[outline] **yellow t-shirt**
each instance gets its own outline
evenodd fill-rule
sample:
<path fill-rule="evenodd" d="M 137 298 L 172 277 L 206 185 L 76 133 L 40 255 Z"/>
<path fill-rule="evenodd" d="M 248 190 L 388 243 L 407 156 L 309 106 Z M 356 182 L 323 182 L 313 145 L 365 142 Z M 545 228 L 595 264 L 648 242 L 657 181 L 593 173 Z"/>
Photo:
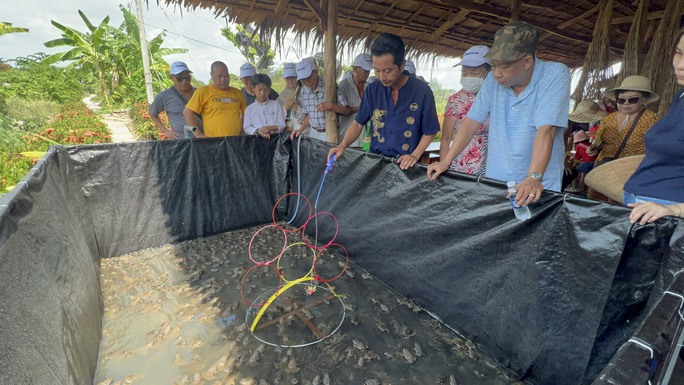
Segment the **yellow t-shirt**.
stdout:
<path fill-rule="evenodd" d="M 245 99 L 240 90 L 231 87 L 227 90 L 222 90 L 212 85 L 208 85 L 197 89 L 189 101 L 186 106 L 189 110 L 201 114 L 204 126 L 204 132 L 209 137 L 232 136 L 237 136 L 241 134 L 242 124 L 241 116 L 244 116 L 246 105 Z"/>

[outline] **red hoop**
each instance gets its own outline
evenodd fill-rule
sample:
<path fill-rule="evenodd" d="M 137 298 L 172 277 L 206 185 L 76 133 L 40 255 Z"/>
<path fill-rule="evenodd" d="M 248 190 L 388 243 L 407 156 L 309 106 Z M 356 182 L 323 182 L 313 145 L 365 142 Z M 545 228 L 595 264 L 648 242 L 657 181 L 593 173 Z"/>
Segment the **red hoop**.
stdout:
<path fill-rule="evenodd" d="M 272 212 L 272 218 L 274 225 L 288 233 L 293 233 L 299 231 L 306 226 L 306 225 L 311 218 L 312 206 L 310 202 L 306 196 L 300 193 L 296 192 L 292 192 L 284 195 L 278 199 L 274 205 Z M 309 212 L 307 216 L 307 220 L 300 227 L 293 230 L 291 229 L 287 229 L 279 225 L 276 219 L 276 212 L 277 208 L 281 201 L 289 196 L 293 196 L 294 195 L 298 196 L 305 200 L 308 206 Z"/>
<path fill-rule="evenodd" d="M 328 212 L 319 212 L 311 216 L 308 221 L 304 225 L 302 231 L 302 239 L 304 243 L 313 248 L 317 250 L 321 250 L 326 248 L 334 242 L 337 236 L 339 229 L 339 224 L 335 216 Z M 309 223 L 311 223 L 316 217 L 320 215 L 324 215 L 324 214 L 330 216 L 334 220 L 336 228 L 335 232 L 332 238 L 329 242 L 322 246 L 318 246 L 312 245 L 307 242 L 305 235 L 306 229 Z"/>
<path fill-rule="evenodd" d="M 317 281 L 324 282 L 328 283 L 333 281 L 338 278 L 344 273 L 348 266 L 349 262 L 349 255 L 347 249 L 342 245 L 335 243 L 331 243 L 328 248 L 321 250 L 316 256 L 314 260 L 313 269 L 314 279 Z M 328 279 L 321 278 L 318 273 L 316 269 L 316 262 L 318 261 L 321 254 L 326 251 L 330 251 L 329 248 L 335 246 L 339 247 L 344 251 L 345 255 L 345 264 L 340 273 L 332 278 Z"/>
<path fill-rule="evenodd" d="M 240 287 L 240 293 L 243 300 L 249 307 L 255 307 L 259 308 L 265 304 L 265 302 L 257 304 L 249 301 L 245 298 L 244 287 L 245 281 L 251 271 L 257 268 L 262 267 L 267 268 L 269 267 L 273 269 L 278 277 L 279 281 L 276 291 L 280 289 L 282 285 L 282 276 L 276 267 L 272 265 L 268 264 L 256 264 L 248 270 L 245 273 L 241 282 Z"/>
<path fill-rule="evenodd" d="M 282 228 L 276 225 L 270 224 L 272 225 L 267 225 L 261 228 L 255 232 L 250 241 L 248 248 L 248 255 L 250 260 L 257 265 L 269 265 L 278 259 L 287 246 L 287 232 Z M 266 262 L 257 261 L 253 258 L 252 253 L 252 247 L 254 239 L 263 231 L 267 229 L 273 227 L 280 229 L 283 233 L 284 240 L 282 249 L 273 259 Z"/>

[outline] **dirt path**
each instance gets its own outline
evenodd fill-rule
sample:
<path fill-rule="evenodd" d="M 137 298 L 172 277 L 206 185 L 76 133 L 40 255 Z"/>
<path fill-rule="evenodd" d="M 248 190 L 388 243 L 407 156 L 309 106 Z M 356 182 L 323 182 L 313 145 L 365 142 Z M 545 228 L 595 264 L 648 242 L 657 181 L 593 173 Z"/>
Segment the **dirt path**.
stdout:
<path fill-rule="evenodd" d="M 112 139 L 114 143 L 123 142 L 129 142 L 136 141 L 136 139 L 131 132 L 133 127 L 133 123 L 129 116 L 127 111 L 115 111 L 115 112 L 100 115 L 112 133 Z M 100 111 L 100 107 L 99 103 L 92 100 L 95 95 L 91 95 L 82 100 L 90 110 L 96 113 Z"/>

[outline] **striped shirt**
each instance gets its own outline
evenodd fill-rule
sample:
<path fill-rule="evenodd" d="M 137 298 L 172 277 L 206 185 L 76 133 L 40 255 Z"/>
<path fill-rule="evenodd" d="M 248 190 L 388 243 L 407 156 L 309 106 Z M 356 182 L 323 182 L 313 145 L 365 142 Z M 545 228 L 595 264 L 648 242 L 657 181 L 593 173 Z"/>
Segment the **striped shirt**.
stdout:
<path fill-rule="evenodd" d="M 544 173 L 542 184 L 545 189 L 560 191 L 564 160 L 563 129 L 567 126 L 568 118 L 570 87 L 570 75 L 567 67 L 561 63 L 545 62 L 535 58 L 535 65 L 531 80 L 522 93 L 516 97 L 511 87 L 505 87 L 499 84 L 490 73 L 486 78 L 467 116 L 476 121 L 483 123 L 489 117 L 489 146 L 485 175 L 495 180 L 520 182 L 527 175 L 532 157 L 533 144 L 538 128 L 547 125 L 551 125 L 557 128 L 551 156 L 546 170 L 531 170 Z"/>
<path fill-rule="evenodd" d="M 313 91 L 307 87 L 303 85 L 300 95 L 302 110 L 302 115 L 309 115 L 309 123 L 311 127 L 319 131 L 324 130 L 326 126 L 325 121 L 325 112 L 320 112 L 316 110 L 316 105 L 325 102 L 324 91 L 324 81 L 323 77 L 319 76 L 317 88 Z M 338 86 L 337 91 L 337 104 L 345 106 L 348 105 L 344 97 L 341 93 Z"/>

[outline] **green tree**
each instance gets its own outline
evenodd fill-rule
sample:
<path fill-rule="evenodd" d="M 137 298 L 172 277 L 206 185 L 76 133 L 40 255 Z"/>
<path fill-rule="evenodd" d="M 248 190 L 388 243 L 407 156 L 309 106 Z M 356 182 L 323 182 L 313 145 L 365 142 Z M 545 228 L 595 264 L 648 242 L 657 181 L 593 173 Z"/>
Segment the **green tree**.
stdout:
<path fill-rule="evenodd" d="M 80 100 L 85 92 L 80 73 L 77 69 L 56 67 L 42 61 L 47 56 L 43 53 L 37 53 L 33 55 L 7 60 L 13 62 L 14 66 L 0 71 L 0 84 L 5 85 L 0 88 L 0 101 L 13 97 L 17 97 L 22 99 L 45 100 L 53 101 L 61 104 Z"/>
<path fill-rule="evenodd" d="M 5 22 L 0 22 L 0 36 L 7 34 L 14 33 L 29 32 L 29 29 L 20 27 L 15 27 L 11 24 L 13 23 Z"/>
<path fill-rule="evenodd" d="M 51 19 L 51 24 L 62 32 L 62 38 L 52 40 L 44 43 L 45 46 L 50 48 L 57 47 L 72 47 L 68 51 L 51 55 L 47 57 L 44 61 L 48 64 L 64 61 L 72 61 L 71 66 L 77 66 L 96 74 L 97 79 L 100 84 L 103 97 L 108 105 L 110 105 L 109 93 L 105 76 L 106 67 L 109 63 L 107 40 L 110 29 L 109 23 L 110 17 L 108 16 L 103 19 L 97 27 L 93 25 L 83 12 L 80 9 L 78 12 L 88 29 L 90 33 L 84 33 L 70 27 L 65 26 Z"/>
<path fill-rule="evenodd" d="M 270 41 L 261 39 L 253 28 L 249 26 L 236 25 L 235 31 L 228 27 L 221 28 L 221 34 L 229 41 L 233 43 L 243 55 L 247 61 L 256 67 L 257 71 L 265 69 L 272 65 L 275 53 L 271 48 Z"/>
<path fill-rule="evenodd" d="M 48 47 L 70 47 L 67 51 L 51 55 L 44 60 L 49 64 L 69 60 L 69 66 L 80 68 L 94 77 L 107 104 L 128 105 L 132 102 L 146 99 L 143 78 L 142 54 L 140 47 L 140 38 L 135 15 L 130 10 L 120 6 L 125 20 L 117 28 L 109 24 L 109 16 L 105 17 L 96 27 L 80 10 L 78 12 L 87 28 L 85 33 L 52 20 L 51 23 L 62 32 L 62 38 L 43 43 Z M 184 53 L 186 49 L 161 47 L 167 33 L 162 32 L 148 43 L 152 69 L 157 89 L 168 86 L 169 79 L 165 76 L 168 66 L 162 58 L 166 55 Z"/>

